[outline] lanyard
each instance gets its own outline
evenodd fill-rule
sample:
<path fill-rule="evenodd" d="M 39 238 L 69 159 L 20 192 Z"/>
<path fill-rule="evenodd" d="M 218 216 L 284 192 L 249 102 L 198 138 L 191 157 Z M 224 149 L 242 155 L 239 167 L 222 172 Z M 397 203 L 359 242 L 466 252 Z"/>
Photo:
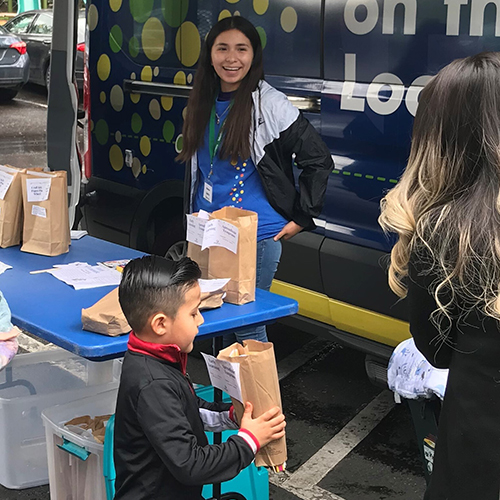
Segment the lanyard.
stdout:
<path fill-rule="evenodd" d="M 220 145 L 222 141 L 223 134 L 223 130 L 225 119 L 221 124 L 217 138 L 215 138 L 215 131 L 216 113 L 215 102 L 211 111 L 209 127 L 209 144 L 210 162 L 211 168 L 208 177 L 209 179 L 213 172 L 213 167 L 214 159 L 216 156 Z M 229 103 L 229 107 L 231 107 L 233 103 Z"/>

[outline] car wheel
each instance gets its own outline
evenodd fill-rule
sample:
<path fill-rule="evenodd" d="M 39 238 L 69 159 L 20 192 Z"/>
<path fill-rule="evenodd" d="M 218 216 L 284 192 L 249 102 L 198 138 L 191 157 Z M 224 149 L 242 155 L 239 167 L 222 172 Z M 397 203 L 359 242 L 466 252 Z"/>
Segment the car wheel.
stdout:
<path fill-rule="evenodd" d="M 49 62 L 45 71 L 45 85 L 47 90 L 49 89 L 50 81 L 50 62 Z"/>
<path fill-rule="evenodd" d="M 11 100 L 17 95 L 18 91 L 19 90 L 9 89 L 0 89 L 0 102 L 5 102 Z"/>

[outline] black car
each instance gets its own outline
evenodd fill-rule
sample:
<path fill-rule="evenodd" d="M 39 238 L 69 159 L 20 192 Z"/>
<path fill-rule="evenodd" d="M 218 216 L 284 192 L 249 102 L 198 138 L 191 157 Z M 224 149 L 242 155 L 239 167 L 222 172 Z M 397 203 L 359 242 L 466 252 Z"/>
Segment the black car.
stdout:
<path fill-rule="evenodd" d="M 29 69 L 29 57 L 26 50 L 26 43 L 16 36 L 10 33 L 0 26 L 0 101 L 5 101 L 14 98 L 20 88 L 28 81 Z"/>
<path fill-rule="evenodd" d="M 29 81 L 35 83 L 48 87 L 50 79 L 50 57 L 52 36 L 53 16 L 52 10 L 47 10 L 31 10 L 18 15 L 4 25 L 4 28 L 9 32 L 18 36 L 26 43 L 30 61 Z M 83 55 L 85 48 L 85 11 L 80 11 L 78 22 L 77 51 L 75 71 L 78 87 L 83 89 Z"/>

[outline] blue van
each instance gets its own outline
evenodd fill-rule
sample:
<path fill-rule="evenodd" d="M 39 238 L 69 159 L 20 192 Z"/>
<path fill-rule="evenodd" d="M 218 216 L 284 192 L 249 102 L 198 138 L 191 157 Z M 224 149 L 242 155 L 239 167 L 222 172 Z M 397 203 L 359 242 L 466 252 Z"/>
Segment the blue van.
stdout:
<path fill-rule="evenodd" d="M 289 321 L 306 331 L 330 338 L 380 357 L 387 357 L 395 345 L 409 336 L 406 308 L 387 287 L 386 268 L 391 242 L 377 224 L 381 196 L 397 183 L 408 157 L 412 125 L 420 91 L 434 74 L 454 59 L 487 50 L 500 50 L 500 1 L 475 0 L 112 0 L 101 2 L 93 1 L 87 6 L 90 41 L 91 153 L 88 165 L 84 216 L 91 235 L 143 250 L 163 254 L 184 237 L 183 190 L 184 166 L 173 160 L 182 147 L 182 118 L 203 40 L 212 25 L 224 16 L 241 15 L 255 23 L 263 41 L 266 79 L 286 94 L 314 125 L 330 149 L 336 166 L 328 181 L 325 205 L 315 231 L 301 233 L 286 243 L 272 291 L 298 299 L 301 314 Z"/>

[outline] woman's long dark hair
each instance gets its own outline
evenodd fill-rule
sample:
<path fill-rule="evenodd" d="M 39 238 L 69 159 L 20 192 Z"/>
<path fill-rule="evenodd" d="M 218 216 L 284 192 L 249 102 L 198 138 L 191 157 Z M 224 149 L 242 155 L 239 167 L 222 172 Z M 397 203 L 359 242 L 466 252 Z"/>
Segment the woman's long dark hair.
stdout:
<path fill-rule="evenodd" d="M 252 46 L 254 55 L 251 67 L 235 93 L 234 102 L 225 122 L 225 134 L 220 151 L 220 157 L 224 159 L 231 157 L 231 161 L 236 162 L 239 157 L 246 159 L 250 156 L 250 132 L 252 116 L 252 93 L 257 87 L 260 80 L 264 78 L 262 48 L 260 37 L 257 31 L 251 22 L 239 16 L 234 16 L 223 19 L 214 25 L 208 34 L 202 49 L 199 62 L 194 81 L 194 85 L 189 98 L 183 129 L 183 148 L 177 159 L 184 162 L 188 161 L 192 156 L 203 144 L 205 131 L 209 120 L 212 107 L 220 89 L 220 80 L 212 65 L 211 56 L 212 48 L 217 37 L 223 32 L 234 29 L 238 30 L 248 38 Z"/>

